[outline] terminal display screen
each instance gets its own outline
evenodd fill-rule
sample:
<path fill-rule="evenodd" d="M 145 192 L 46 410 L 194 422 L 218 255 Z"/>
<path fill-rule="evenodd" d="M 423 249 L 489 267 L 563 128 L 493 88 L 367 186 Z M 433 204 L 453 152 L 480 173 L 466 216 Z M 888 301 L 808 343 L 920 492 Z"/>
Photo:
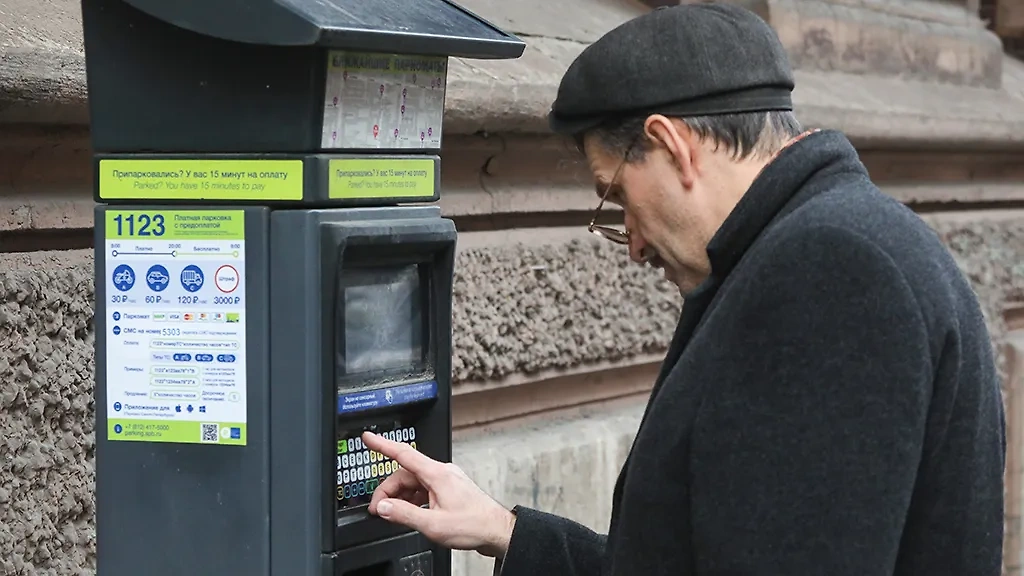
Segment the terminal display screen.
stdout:
<path fill-rule="evenodd" d="M 420 369 L 424 356 L 425 336 L 424 286 L 418 264 L 398 267 L 345 269 L 342 273 L 343 295 L 341 305 L 343 338 L 339 339 L 339 374 L 346 375 L 374 372 L 416 371 Z"/>
<path fill-rule="evenodd" d="M 391 420 L 377 424 L 353 429 L 339 431 L 337 439 L 336 480 L 336 493 L 337 511 L 340 513 L 356 507 L 368 504 L 374 491 L 381 482 L 399 469 L 398 463 L 383 455 L 369 450 L 362 444 L 361 435 L 365 430 L 373 432 L 395 441 L 405 443 L 417 449 L 417 431 L 415 426 L 408 425 L 400 420 Z"/>

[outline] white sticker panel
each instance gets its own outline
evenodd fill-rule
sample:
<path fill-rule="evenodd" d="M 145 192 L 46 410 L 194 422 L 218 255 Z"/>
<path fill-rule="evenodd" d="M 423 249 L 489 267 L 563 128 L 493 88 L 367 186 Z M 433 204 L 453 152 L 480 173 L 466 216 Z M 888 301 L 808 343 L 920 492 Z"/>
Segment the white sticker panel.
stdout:
<path fill-rule="evenodd" d="M 105 317 L 105 386 L 107 405 L 107 440 L 242 445 L 247 443 L 246 312 L 244 212 L 240 210 L 108 210 L 105 214 L 105 301 L 98 309 Z"/>
<path fill-rule="evenodd" d="M 333 51 L 328 54 L 328 62 L 321 145 L 323 149 L 408 149 L 440 147 L 447 75 L 448 57 L 441 57 Z"/>

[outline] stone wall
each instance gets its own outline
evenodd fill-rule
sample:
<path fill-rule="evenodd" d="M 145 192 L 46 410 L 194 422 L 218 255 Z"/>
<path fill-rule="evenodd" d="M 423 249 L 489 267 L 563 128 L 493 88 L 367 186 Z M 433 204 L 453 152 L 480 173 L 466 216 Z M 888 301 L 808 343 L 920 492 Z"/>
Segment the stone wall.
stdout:
<path fill-rule="evenodd" d="M 961 268 L 970 280 L 981 302 L 993 339 L 1001 375 L 1006 379 L 1007 371 L 1005 343 L 1006 329 L 1006 308 L 1009 303 L 1024 302 L 1024 220 L 995 221 L 978 218 L 973 220 L 933 217 L 927 218 L 953 254 Z"/>
<path fill-rule="evenodd" d="M 0 545 L 0 574 L 30 575 L 91 575 L 95 565 L 94 501 L 93 310 L 92 252 L 0 255 L 0 414 Z M 543 247 L 471 248 L 460 252 L 457 263 L 454 345 L 456 386 L 466 381 L 665 351 L 679 310 L 679 294 L 654 272 L 631 263 L 622 251 L 596 239 Z M 606 418 L 548 422 L 515 435 L 484 435 L 456 443 L 456 459 L 482 486 L 508 505 L 521 503 L 567 514 L 600 530 L 607 517 L 611 486 L 628 449 L 639 408 L 631 407 Z M 977 290 L 997 339 L 1006 332 L 1002 310 L 1008 300 L 1024 300 L 1024 216 L 995 220 L 966 216 L 929 216 L 928 220 L 950 248 Z M 484 563 L 469 555 L 458 555 L 460 574 L 482 574 Z"/>
<path fill-rule="evenodd" d="M 496 379 L 516 373 L 527 374 L 547 369 L 568 368 L 600 361 L 614 361 L 667 349 L 682 303 L 677 287 L 665 281 L 659 273 L 631 262 L 622 249 L 608 242 L 588 239 L 533 247 L 510 246 L 462 251 L 456 269 L 453 306 L 454 340 L 453 378 L 457 381 Z"/>
<path fill-rule="evenodd" d="M 0 567 L 0 575 L 75 575 L 88 573 L 95 564 L 94 484 L 93 325 L 93 287 L 91 258 L 83 253 L 67 254 L 4 255 L 0 261 L 0 377 Z"/>

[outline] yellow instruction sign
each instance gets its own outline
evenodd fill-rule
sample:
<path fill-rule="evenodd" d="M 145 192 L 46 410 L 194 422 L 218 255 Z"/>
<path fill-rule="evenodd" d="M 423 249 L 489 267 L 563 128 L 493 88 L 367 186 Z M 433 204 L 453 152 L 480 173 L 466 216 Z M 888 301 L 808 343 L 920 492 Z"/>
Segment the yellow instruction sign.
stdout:
<path fill-rule="evenodd" d="M 357 159 L 330 159 L 329 164 L 328 193 L 330 199 L 397 198 L 428 198 L 434 196 L 436 179 L 434 159 L 425 158 L 359 158 Z"/>
<path fill-rule="evenodd" d="M 103 199 L 204 200 L 238 201 L 247 200 L 282 200 L 297 201 L 303 198 L 303 160 L 203 159 L 102 159 L 99 165 L 99 197 Z"/>

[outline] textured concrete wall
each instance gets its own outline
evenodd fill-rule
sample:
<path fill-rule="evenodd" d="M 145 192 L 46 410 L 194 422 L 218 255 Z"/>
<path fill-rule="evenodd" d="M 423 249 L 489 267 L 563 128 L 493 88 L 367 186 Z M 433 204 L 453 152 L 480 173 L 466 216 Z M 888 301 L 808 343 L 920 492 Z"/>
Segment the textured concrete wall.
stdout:
<path fill-rule="evenodd" d="M 0 573 L 26 575 L 92 574 L 95 550 L 92 494 L 94 449 L 92 390 L 93 294 L 91 253 L 0 256 Z M 455 335 L 456 375 L 459 381 L 500 376 L 516 370 L 516 366 L 539 369 L 572 365 L 587 361 L 664 350 L 678 312 L 678 295 L 655 274 L 627 262 L 623 252 L 597 240 L 562 246 L 465 250 L 459 257 Z M 605 501 L 630 427 L 594 417 L 594 430 L 558 436 L 572 442 L 524 442 L 522 434 L 492 437 L 489 444 L 458 445 L 458 460 L 494 493 L 511 502 L 530 502 L 532 485 L 553 491 L 536 496 L 536 502 L 599 527 L 606 520 L 604 508 L 588 508 Z M 1001 309 L 1006 299 L 1024 299 L 1024 218 L 997 223 L 974 220 L 931 218 L 975 284 L 997 337 L 1005 331 Z M 499 460 L 495 446 L 518 445 Z M 561 488 L 578 487 L 571 498 Z"/>
<path fill-rule="evenodd" d="M 629 260 L 624 249 L 605 241 L 587 239 L 560 245 L 471 249 L 460 253 L 454 288 L 454 348 L 453 375 L 456 381 L 493 379 L 515 373 L 527 373 L 545 369 L 573 367 L 587 362 L 610 361 L 667 349 L 682 303 L 677 287 L 664 280 L 661 274 Z"/>
<path fill-rule="evenodd" d="M 41 254 L 0 258 L 0 472 L 0 574 L 32 575 L 37 574 L 70 575 L 89 574 L 94 565 L 95 541 L 93 483 L 94 476 L 93 341 L 93 288 L 91 258 L 78 254 L 54 256 Z"/>
<path fill-rule="evenodd" d="M 457 357 L 453 361 L 455 381 L 492 379 L 516 372 L 568 367 L 599 360 L 611 361 L 640 354 L 661 352 L 667 347 L 682 304 L 676 288 L 650 270 L 630 262 L 621 248 L 600 240 L 587 240 L 561 245 L 472 249 L 461 253 L 455 282 L 454 343 Z M 952 218 L 939 215 L 925 217 L 949 248 L 977 291 L 996 342 L 1001 342 L 1005 331 L 1004 304 L 1008 301 L 1024 301 L 1024 220 L 990 220 L 960 216 Z"/>

